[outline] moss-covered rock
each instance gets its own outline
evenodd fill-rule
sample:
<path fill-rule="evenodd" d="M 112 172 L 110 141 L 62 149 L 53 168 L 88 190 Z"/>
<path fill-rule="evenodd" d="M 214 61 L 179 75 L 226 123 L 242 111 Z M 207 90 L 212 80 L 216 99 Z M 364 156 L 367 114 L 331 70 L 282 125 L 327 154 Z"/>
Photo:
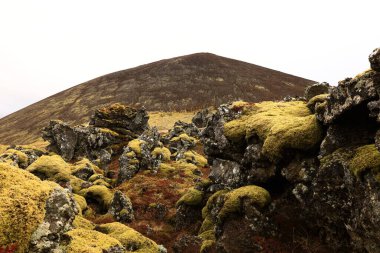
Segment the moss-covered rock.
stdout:
<path fill-rule="evenodd" d="M 24 153 L 18 150 L 12 149 L 7 149 L 7 150 L 3 152 L 0 156 L 0 161 L 5 162 L 13 166 L 14 166 L 25 169 L 28 165 L 28 156 Z"/>
<path fill-rule="evenodd" d="M 44 220 L 45 214 L 45 206 L 51 192 L 59 186 L 52 182 L 42 181 L 28 172 L 0 162 L 0 245 L 5 246 L 15 243 L 17 244 L 17 252 L 26 252 L 32 235 Z"/>
<path fill-rule="evenodd" d="M 262 208 L 270 203 L 271 199 L 269 192 L 263 188 L 258 186 L 250 185 L 249 186 L 245 186 L 231 191 L 225 194 L 224 198 L 224 202 L 223 206 L 218 215 L 218 218 L 221 220 L 225 219 L 229 215 L 233 213 L 240 212 L 241 210 L 243 200 L 244 201 L 248 201 L 252 205 Z"/>
<path fill-rule="evenodd" d="M 60 179 L 65 179 L 69 182 L 71 174 L 71 169 L 69 164 L 64 161 L 61 156 L 57 155 L 47 156 L 47 155 L 42 156 L 29 166 L 28 166 L 26 170 L 43 180 L 47 179 L 51 180 Z"/>
<path fill-rule="evenodd" d="M 171 156 L 171 153 L 169 149 L 165 147 L 157 147 L 152 151 L 151 155 L 152 154 L 153 159 L 155 159 L 159 156 L 161 156 L 163 161 L 169 161 Z"/>
<path fill-rule="evenodd" d="M 82 215 L 77 215 L 74 220 L 73 223 L 73 228 L 76 229 L 82 229 L 93 230 L 95 228 L 95 224 L 87 219 L 81 216 Z"/>
<path fill-rule="evenodd" d="M 80 228 L 71 230 L 67 234 L 68 238 L 69 236 L 70 242 L 66 248 L 67 253 L 95 253 L 114 252 L 121 253 L 125 252 L 125 251 L 120 242 L 116 239 L 112 237 L 97 231 Z"/>
<path fill-rule="evenodd" d="M 146 144 L 145 143 L 145 141 L 138 139 L 134 139 L 129 142 L 127 146 L 138 156 L 141 156 L 142 149 L 142 145 Z"/>
<path fill-rule="evenodd" d="M 198 205 L 202 202 L 204 193 L 203 192 L 193 188 L 191 188 L 177 201 L 176 206 L 179 206 L 183 204 L 188 205 L 193 205 L 191 206 Z"/>
<path fill-rule="evenodd" d="M 103 224 L 96 227 L 97 230 L 105 234 L 118 240 L 125 248 L 127 252 L 150 253 L 159 253 L 159 246 L 153 241 L 131 228 L 115 221 L 114 223 Z"/>
<path fill-rule="evenodd" d="M 185 160 L 199 166 L 204 167 L 208 164 L 207 159 L 201 155 L 196 152 L 192 150 L 191 150 L 184 152 Z"/>
<path fill-rule="evenodd" d="M 46 181 L 41 181 L 40 179 L 28 172 L 0 162 L 0 245 L 5 246 L 15 243 L 18 246 L 16 252 L 47 252 L 58 247 L 60 236 L 69 229 L 74 218 L 77 213 L 74 202 L 70 194 L 54 182 Z"/>
<path fill-rule="evenodd" d="M 380 182 L 380 153 L 378 149 L 376 148 L 374 144 L 372 144 L 368 145 L 362 146 L 356 149 L 355 150 L 352 158 L 349 162 L 349 168 L 350 170 L 355 176 L 360 177 L 362 176 L 364 172 L 366 172 L 371 171 L 377 180 Z"/>
<path fill-rule="evenodd" d="M 82 196 L 88 200 L 94 201 L 95 200 L 100 206 L 101 210 L 108 210 L 110 206 L 113 199 L 113 193 L 110 189 L 103 185 L 94 185 L 87 188 L 83 189 L 78 193 Z"/>
<path fill-rule="evenodd" d="M 315 116 L 307 107 L 305 102 L 299 101 L 294 102 L 265 102 L 254 104 L 241 118 L 227 122 L 224 126 L 224 133 L 227 138 L 234 142 L 240 142 L 245 139 L 249 139 L 253 136 L 258 136 L 263 142 L 262 153 L 274 162 L 281 158 L 284 150 L 287 149 L 308 150 L 316 147 L 322 139 L 323 131 Z"/>

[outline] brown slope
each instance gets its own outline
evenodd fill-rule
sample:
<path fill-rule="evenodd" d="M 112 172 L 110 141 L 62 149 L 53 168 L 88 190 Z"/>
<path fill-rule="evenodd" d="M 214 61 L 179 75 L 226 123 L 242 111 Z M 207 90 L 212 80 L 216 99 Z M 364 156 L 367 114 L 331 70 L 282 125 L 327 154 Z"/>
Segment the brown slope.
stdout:
<path fill-rule="evenodd" d="M 41 128 L 48 124 L 50 119 L 59 119 L 75 123 L 81 123 L 87 121 L 91 113 L 97 108 L 115 102 L 144 105 L 148 110 L 155 111 L 191 110 L 218 105 L 225 102 L 240 99 L 255 102 L 265 100 L 279 99 L 287 95 L 302 95 L 305 87 L 314 82 L 309 80 L 259 66 L 207 53 L 199 53 L 160 61 L 113 73 L 99 77 L 56 94 L 18 111 L 0 120 L 0 143 L 12 144 L 17 143 L 27 143 L 35 140 L 39 137 Z"/>

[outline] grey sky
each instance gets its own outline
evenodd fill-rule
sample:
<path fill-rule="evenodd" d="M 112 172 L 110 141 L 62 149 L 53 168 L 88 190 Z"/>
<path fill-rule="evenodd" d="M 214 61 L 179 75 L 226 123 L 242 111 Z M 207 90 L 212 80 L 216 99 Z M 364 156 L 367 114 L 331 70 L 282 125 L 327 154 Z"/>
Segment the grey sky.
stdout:
<path fill-rule="evenodd" d="M 0 0 L 0 117 L 8 114 L 55 93 L 101 75 L 162 59 L 198 52 L 208 52 L 249 62 L 318 81 L 327 81 L 334 84 L 345 77 L 354 75 L 369 68 L 367 57 L 374 48 L 380 46 L 379 18 L 380 0 L 344 1 L 323 0 L 313 1 L 302 0 L 230 1 L 215 0 L 169 1 L 146 0 L 132 1 L 123 0 L 119 1 L 73 0 L 58 1 L 48 0 Z"/>

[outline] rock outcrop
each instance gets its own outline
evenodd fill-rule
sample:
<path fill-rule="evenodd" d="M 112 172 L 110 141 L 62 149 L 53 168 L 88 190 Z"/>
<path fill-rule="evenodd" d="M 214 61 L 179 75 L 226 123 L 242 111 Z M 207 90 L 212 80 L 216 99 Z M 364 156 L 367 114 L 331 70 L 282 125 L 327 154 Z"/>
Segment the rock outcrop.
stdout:
<path fill-rule="evenodd" d="M 116 152 L 120 152 L 120 149 L 129 141 L 135 138 L 143 132 L 148 126 L 147 122 L 149 117 L 144 109 L 136 109 L 119 104 L 112 104 L 114 105 L 97 110 L 93 116 L 88 126 L 71 126 L 63 122 L 55 120 L 51 121 L 48 127 L 43 128 L 43 138 L 50 142 L 48 149 L 61 155 L 67 161 L 75 160 L 82 157 L 86 157 L 100 166 L 103 167 L 109 164 L 111 160 L 111 156 Z"/>
<path fill-rule="evenodd" d="M 210 180 L 206 187 L 198 187 L 198 210 L 202 209 L 202 218 L 203 222 L 198 235 L 202 240 L 201 252 L 293 252 L 296 248 L 298 252 L 380 252 L 380 235 L 376 226 L 380 218 L 380 148 L 380 104 L 379 100 L 380 94 L 379 49 L 376 49 L 370 56 L 371 69 L 351 78 L 344 79 L 335 87 L 322 83 L 308 87 L 305 93 L 306 101 L 292 99 L 279 102 L 264 102 L 255 104 L 243 103 L 223 105 L 213 114 L 202 134 L 202 138 L 211 167 Z M 178 207 L 178 215 L 185 219 L 186 215 L 181 211 L 191 206 L 191 202 L 182 201 Z M 195 218 L 194 210 L 187 215 Z M 194 195 L 184 195 L 183 199 L 189 198 Z"/>

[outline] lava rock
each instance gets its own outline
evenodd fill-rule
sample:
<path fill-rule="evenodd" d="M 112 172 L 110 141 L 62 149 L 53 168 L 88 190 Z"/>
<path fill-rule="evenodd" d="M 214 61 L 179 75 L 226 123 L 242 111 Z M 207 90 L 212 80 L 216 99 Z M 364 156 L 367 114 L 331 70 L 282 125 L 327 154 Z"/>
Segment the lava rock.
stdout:
<path fill-rule="evenodd" d="M 312 98 L 316 96 L 321 94 L 325 94 L 329 93 L 330 87 L 330 86 L 328 83 L 324 82 L 320 83 L 317 83 L 306 87 L 305 92 L 305 97 L 306 101 L 308 101 Z"/>
<path fill-rule="evenodd" d="M 217 184 L 220 184 L 226 187 L 229 187 L 236 188 L 242 185 L 243 184 L 245 175 L 243 174 L 243 170 L 240 164 L 236 162 L 232 161 L 219 159 L 215 159 L 211 168 L 211 171 L 209 177 L 211 180 Z"/>
<path fill-rule="evenodd" d="M 43 223 L 39 225 L 32 235 L 30 242 L 29 248 L 28 252 L 34 253 L 41 252 L 54 252 L 60 245 L 64 233 L 72 229 L 72 223 L 78 213 L 78 208 L 77 210 L 76 203 L 71 195 L 65 190 L 61 188 L 55 188 L 50 195 L 50 196 L 46 201 L 46 208 L 45 217 Z"/>
<path fill-rule="evenodd" d="M 119 191 L 115 191 L 113 199 L 110 206 L 109 211 L 117 221 L 126 222 L 132 222 L 134 218 L 132 204 L 129 198 Z"/>
<path fill-rule="evenodd" d="M 380 73 L 380 48 L 375 48 L 377 49 L 374 49 L 372 53 L 369 55 L 369 59 L 371 66 L 372 69 L 376 71 L 379 71 Z"/>
<path fill-rule="evenodd" d="M 207 108 L 200 111 L 198 111 L 192 119 L 192 123 L 197 127 L 199 128 L 203 128 L 207 126 L 208 121 L 211 119 L 212 115 L 209 110 Z"/>
<path fill-rule="evenodd" d="M 141 134 L 148 126 L 148 114 L 144 108 L 136 109 L 132 107 L 127 106 L 117 103 L 106 107 L 96 110 L 94 114 L 91 118 L 90 125 L 95 126 L 93 127 L 107 128 L 119 133 L 124 134 L 128 130 L 138 134 Z"/>

